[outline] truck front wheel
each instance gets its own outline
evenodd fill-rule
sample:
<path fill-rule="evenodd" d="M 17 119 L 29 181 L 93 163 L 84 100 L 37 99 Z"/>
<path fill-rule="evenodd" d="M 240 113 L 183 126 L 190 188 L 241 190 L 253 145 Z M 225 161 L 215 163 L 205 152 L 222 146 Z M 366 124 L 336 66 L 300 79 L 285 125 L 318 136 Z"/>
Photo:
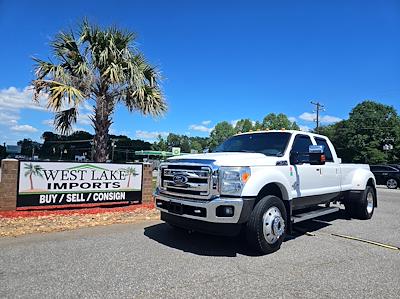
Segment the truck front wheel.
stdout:
<path fill-rule="evenodd" d="M 266 196 L 257 203 L 251 214 L 246 226 L 246 237 L 249 244 L 252 248 L 261 253 L 266 254 L 277 251 L 280 247 L 286 235 L 287 219 L 285 207 L 281 199 L 275 196 Z"/>
<path fill-rule="evenodd" d="M 362 194 L 360 200 L 355 201 L 346 203 L 345 206 L 346 211 L 351 217 L 364 220 L 369 219 L 372 217 L 374 210 L 376 199 L 376 195 L 374 190 L 371 186 L 367 186 L 363 193 Z"/>

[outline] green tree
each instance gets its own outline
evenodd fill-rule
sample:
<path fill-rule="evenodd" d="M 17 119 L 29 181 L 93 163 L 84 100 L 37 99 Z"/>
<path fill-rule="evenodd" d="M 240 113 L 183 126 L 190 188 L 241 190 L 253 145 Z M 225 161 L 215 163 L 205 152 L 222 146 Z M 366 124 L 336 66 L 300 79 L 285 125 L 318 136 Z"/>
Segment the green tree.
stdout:
<path fill-rule="evenodd" d="M 251 120 L 249 119 L 240 119 L 236 124 L 234 129 L 235 131 L 235 133 L 250 132 L 248 131 L 254 130 L 253 124 Z"/>
<path fill-rule="evenodd" d="M 170 148 L 173 147 L 179 147 L 181 143 L 181 136 L 177 134 L 171 133 L 169 133 L 167 137 L 167 143 Z"/>
<path fill-rule="evenodd" d="M 288 130 L 299 130 L 299 129 L 298 125 L 294 122 L 290 121 L 286 115 L 282 113 L 277 114 L 273 113 L 269 113 L 269 114 L 265 116 L 261 124 L 261 129 L 265 129 L 264 130 L 268 129 L 273 130 L 278 130 L 284 128 Z"/>
<path fill-rule="evenodd" d="M 210 135 L 209 142 L 209 146 L 210 150 L 212 150 L 224 141 L 235 134 L 235 131 L 232 125 L 226 121 L 225 121 L 218 123 L 211 132 Z"/>
<path fill-rule="evenodd" d="M 32 157 L 33 154 L 36 155 L 39 153 L 41 145 L 37 142 L 33 141 L 30 139 L 28 139 L 24 138 L 24 139 L 17 142 L 17 145 L 21 146 L 21 154 L 26 156 L 28 157 Z"/>
<path fill-rule="evenodd" d="M 345 162 L 352 162 L 373 164 L 386 163 L 399 163 L 400 151 L 400 119 L 396 111 L 393 107 L 372 101 L 364 101 L 354 107 L 350 113 L 348 120 L 344 120 L 329 126 L 321 127 L 320 133 L 329 137 L 335 146 L 339 156 Z M 383 145 L 387 143 L 394 145 L 394 149 L 386 154 L 383 150 Z"/>
<path fill-rule="evenodd" d="M 158 140 L 154 142 L 151 147 L 152 150 L 161 151 L 168 151 L 168 144 L 166 140 L 160 135 L 158 135 L 157 139 Z"/>
<path fill-rule="evenodd" d="M 201 143 L 196 140 L 191 140 L 190 146 L 191 150 L 194 150 L 198 152 L 202 152 L 203 151 L 203 147 L 202 147 Z"/>
<path fill-rule="evenodd" d="M 43 172 L 43 168 L 39 165 L 33 165 L 33 163 L 25 163 L 24 166 L 25 171 L 24 175 L 25 177 L 29 176 L 30 184 L 30 190 L 32 190 L 34 189 L 33 182 L 33 178 L 31 177 L 36 176 L 43 177 L 42 170 Z"/>
<path fill-rule="evenodd" d="M 93 113 L 91 117 L 92 125 L 95 131 L 94 143 L 95 151 L 95 161 L 102 162 L 106 161 L 109 151 L 109 130 L 112 123 L 112 116 L 118 103 L 125 105 L 129 111 L 138 111 L 143 114 L 157 116 L 165 112 L 167 107 L 159 85 L 160 76 L 156 68 L 148 63 L 144 57 L 136 48 L 134 33 L 121 30 L 115 27 L 103 29 L 84 21 L 77 33 L 71 32 L 60 32 L 51 44 L 53 54 L 55 62 L 36 59 L 35 74 L 36 78 L 33 82 L 35 93 L 34 99 L 38 100 L 41 93 L 48 94 L 48 108 L 55 112 L 55 126 L 63 134 L 70 132 L 78 117 L 79 107 L 88 101 L 93 105 Z"/>
<path fill-rule="evenodd" d="M 6 147 L 1 145 L 0 146 L 0 161 L 6 157 Z"/>

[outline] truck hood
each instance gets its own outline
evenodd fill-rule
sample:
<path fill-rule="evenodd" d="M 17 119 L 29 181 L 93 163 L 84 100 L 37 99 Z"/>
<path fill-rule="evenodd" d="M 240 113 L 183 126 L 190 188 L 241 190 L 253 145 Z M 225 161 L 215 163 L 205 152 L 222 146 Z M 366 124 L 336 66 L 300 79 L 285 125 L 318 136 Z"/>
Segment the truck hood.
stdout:
<path fill-rule="evenodd" d="M 200 163 L 205 160 L 212 160 L 216 165 L 221 166 L 275 166 L 277 161 L 283 161 L 287 159 L 280 157 L 270 157 L 260 153 L 253 153 L 231 152 L 222 152 L 220 153 L 192 154 L 173 157 L 168 159 L 168 162 L 192 162 L 196 163 L 197 161 Z"/>

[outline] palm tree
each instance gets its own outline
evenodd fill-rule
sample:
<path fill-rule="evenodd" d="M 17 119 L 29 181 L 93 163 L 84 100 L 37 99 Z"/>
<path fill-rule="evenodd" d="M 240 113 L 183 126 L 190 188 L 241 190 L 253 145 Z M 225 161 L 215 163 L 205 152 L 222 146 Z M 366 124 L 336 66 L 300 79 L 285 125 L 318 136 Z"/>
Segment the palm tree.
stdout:
<path fill-rule="evenodd" d="M 63 134 L 71 133 L 72 126 L 77 120 L 79 109 L 85 102 L 89 102 L 93 107 L 93 113 L 90 118 L 95 131 L 94 144 L 95 154 L 94 159 L 98 162 L 106 161 L 108 153 L 109 130 L 112 123 L 112 116 L 118 103 L 124 104 L 130 112 L 137 111 L 145 115 L 159 116 L 166 111 L 167 106 L 159 85 L 160 75 L 157 69 L 148 63 L 145 58 L 136 48 L 134 42 L 136 38 L 134 33 L 121 30 L 114 27 L 102 29 L 85 21 L 79 27 L 78 32 L 60 32 L 51 43 L 52 51 L 55 61 L 45 61 L 35 58 L 35 79 L 32 83 L 34 88 L 34 100 L 38 102 L 40 94 L 46 94 L 48 100 L 47 105 L 50 110 L 55 112 L 54 125 Z"/>
<path fill-rule="evenodd" d="M 129 167 L 125 169 L 125 170 L 128 175 L 128 179 L 127 188 L 131 187 L 130 186 L 131 176 L 135 176 L 140 175 L 135 171 L 137 170 L 133 167 Z"/>
<path fill-rule="evenodd" d="M 27 164 L 27 163 L 24 164 L 25 174 L 24 172 L 25 177 L 29 176 L 30 184 L 30 190 L 32 190 L 34 189 L 32 176 L 36 176 L 43 177 L 42 173 L 43 169 L 40 165 L 34 165 L 31 163 Z"/>

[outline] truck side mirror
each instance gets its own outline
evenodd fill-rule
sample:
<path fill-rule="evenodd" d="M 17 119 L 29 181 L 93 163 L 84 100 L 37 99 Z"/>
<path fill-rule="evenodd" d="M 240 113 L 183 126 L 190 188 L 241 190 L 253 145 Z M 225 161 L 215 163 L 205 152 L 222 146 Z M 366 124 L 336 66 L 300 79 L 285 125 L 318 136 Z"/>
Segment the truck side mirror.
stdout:
<path fill-rule="evenodd" d="M 309 161 L 311 165 L 324 165 L 326 160 L 326 158 L 324 154 L 324 146 L 322 145 L 310 145 L 309 148 Z"/>

